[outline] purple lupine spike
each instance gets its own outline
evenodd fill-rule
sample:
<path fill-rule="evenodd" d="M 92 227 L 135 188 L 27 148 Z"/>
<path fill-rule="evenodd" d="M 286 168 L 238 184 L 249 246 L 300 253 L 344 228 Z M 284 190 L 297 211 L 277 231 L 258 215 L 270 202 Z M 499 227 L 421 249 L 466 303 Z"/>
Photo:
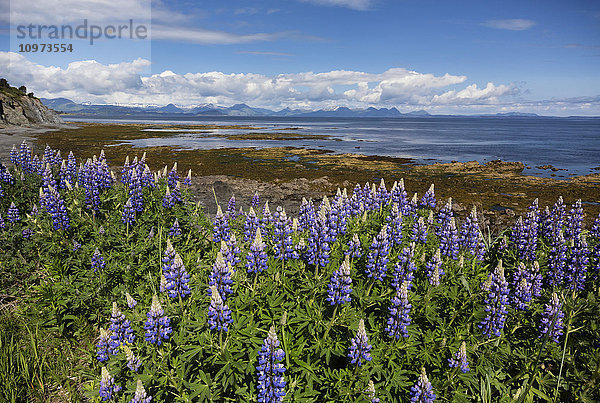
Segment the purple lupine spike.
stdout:
<path fill-rule="evenodd" d="M 533 276 L 527 269 L 524 263 L 520 262 L 516 271 L 513 276 L 513 286 L 514 292 L 512 295 L 512 300 L 516 309 L 521 310 L 527 310 L 528 306 L 532 299 L 533 293 Z"/>
<path fill-rule="evenodd" d="M 137 357 L 136 357 L 134 353 L 128 345 L 123 345 L 123 351 L 124 351 L 127 362 L 127 366 L 131 371 L 136 372 L 137 372 L 141 365 L 141 360 Z"/>
<path fill-rule="evenodd" d="M 428 279 L 430 284 L 436 287 L 440 285 L 440 280 L 441 276 L 445 274 L 444 270 L 442 268 L 442 260 L 440 250 L 441 249 L 437 249 L 435 254 L 432 257 L 430 261 L 426 263 L 426 267 Z"/>
<path fill-rule="evenodd" d="M 165 208 L 171 208 L 175 206 L 176 201 L 171 192 L 169 186 L 167 186 L 165 196 L 163 197 L 162 206 Z"/>
<path fill-rule="evenodd" d="M 405 211 L 405 206 L 408 204 L 407 193 L 404 186 L 404 181 L 402 178 L 400 181 L 395 183 L 391 191 L 390 199 L 392 203 L 397 203 L 403 215 Z"/>
<path fill-rule="evenodd" d="M 485 299 L 487 317 L 477 326 L 483 330 L 483 334 L 489 338 L 493 336 L 500 336 L 505 323 L 509 294 L 508 284 L 505 279 L 501 259 L 493 273 L 490 273 L 487 280 L 482 285 L 482 289 L 487 292 Z"/>
<path fill-rule="evenodd" d="M 136 170 L 132 170 L 130 177 L 128 186 L 129 190 L 129 195 L 133 206 L 137 212 L 143 212 L 144 208 L 143 187 L 141 177 Z"/>
<path fill-rule="evenodd" d="M 232 233 L 229 239 L 226 243 L 228 248 L 228 252 L 227 261 L 234 267 L 241 262 L 241 256 L 240 258 L 241 251 L 237 244 L 237 240 L 234 233 Z"/>
<path fill-rule="evenodd" d="M 169 236 L 172 237 L 176 237 L 181 236 L 182 232 L 178 221 L 178 218 L 176 218 L 172 226 L 169 231 Z"/>
<path fill-rule="evenodd" d="M 228 327 L 233 321 L 230 310 L 227 304 L 225 304 L 216 286 L 211 286 L 209 291 L 211 296 L 210 304 L 208 312 L 208 323 L 210 330 L 214 330 L 228 332 Z"/>
<path fill-rule="evenodd" d="M 557 294 L 553 293 L 548 304 L 545 305 L 545 310 L 542 314 L 542 317 L 540 325 L 540 338 L 547 334 L 548 334 L 549 340 L 559 344 L 559 339 L 563 332 L 562 330 L 564 326 L 563 320 L 564 318 L 564 312 L 562 312 L 562 304 L 559 299 Z M 554 326 L 550 328 L 553 322 L 554 322 Z"/>
<path fill-rule="evenodd" d="M 141 183 L 142 187 L 149 188 L 155 188 L 156 186 L 156 181 L 148 165 L 145 165 L 144 169 L 141 175 Z"/>
<path fill-rule="evenodd" d="M 479 260 L 483 259 L 485 251 L 485 247 L 479 225 L 478 220 L 476 207 L 474 206 L 471 212 L 462 225 L 459 242 L 462 247 L 469 251 L 472 256 Z"/>
<path fill-rule="evenodd" d="M 322 209 L 315 217 L 311 223 L 309 228 L 308 245 L 306 252 L 308 263 L 323 267 L 329 263 L 330 247 L 328 240 L 329 238 L 327 230 L 326 218 Z"/>
<path fill-rule="evenodd" d="M 459 246 L 459 238 L 454 217 L 452 217 L 443 224 L 443 228 L 440 235 L 440 250 L 442 255 L 449 257 L 455 260 L 458 258 Z"/>
<path fill-rule="evenodd" d="M 405 281 L 409 290 L 412 288 L 412 281 L 414 278 L 413 271 L 417 268 L 413 260 L 415 244 L 411 243 L 408 247 L 404 247 L 398 257 L 398 262 L 394 266 L 392 285 L 397 292 Z"/>
<path fill-rule="evenodd" d="M 187 176 L 184 178 L 183 183 L 184 185 L 188 186 L 192 186 L 192 170 L 190 169 L 189 168 Z"/>
<path fill-rule="evenodd" d="M 463 374 L 470 371 L 466 354 L 466 343 L 467 342 L 463 341 L 458 351 L 454 354 L 452 358 L 448 359 L 450 368 L 460 368 Z"/>
<path fill-rule="evenodd" d="M 166 316 L 157 296 L 154 294 L 150 310 L 147 314 L 147 319 L 144 324 L 145 331 L 145 340 L 153 344 L 157 344 L 159 347 L 163 342 L 163 340 L 169 340 L 169 334 L 172 333 L 172 329 L 170 325 L 170 319 Z"/>
<path fill-rule="evenodd" d="M 138 379 L 137 381 L 136 390 L 133 399 L 128 403 L 150 403 L 152 399 L 152 396 L 147 395 L 147 394 L 144 388 L 142 381 Z"/>
<path fill-rule="evenodd" d="M 288 260 L 294 258 L 298 258 L 296 251 L 294 249 L 291 235 L 293 231 L 291 227 L 290 222 L 286 214 L 285 209 L 278 207 L 277 211 L 278 213 L 274 223 L 274 237 L 273 235 L 275 259 L 280 260 Z"/>
<path fill-rule="evenodd" d="M 344 261 L 337 270 L 334 271 L 328 286 L 328 295 L 326 299 L 332 305 L 340 305 L 351 301 L 350 295 L 352 291 L 351 284 L 352 286 L 352 280 L 350 274 L 350 263 L 349 258 L 347 255 Z"/>
<path fill-rule="evenodd" d="M 299 223 L 301 228 L 305 230 L 310 228 L 311 224 L 315 219 L 315 215 L 316 215 L 314 207 L 312 200 L 308 201 L 303 197 L 299 212 Z"/>
<path fill-rule="evenodd" d="M 0 214 L 0 230 L 2 230 L 6 229 L 6 225 L 1 213 Z"/>
<path fill-rule="evenodd" d="M 132 309 L 137 305 L 137 301 L 127 292 L 125 294 L 128 307 Z"/>
<path fill-rule="evenodd" d="M 217 252 L 217 256 L 211 272 L 209 276 L 209 286 L 216 286 L 216 287 L 224 301 L 227 299 L 228 294 L 233 292 L 231 286 L 233 282 L 231 276 L 231 272 L 232 268 L 230 263 L 226 263 L 224 259 L 223 255 L 220 251 Z"/>
<path fill-rule="evenodd" d="M 584 235 L 580 234 L 570 240 L 571 246 L 569 255 L 566 263 L 565 278 L 565 282 L 571 291 L 576 289 L 583 290 L 586 281 L 587 267 L 589 263 L 588 252 L 589 252 L 587 242 Z"/>
<path fill-rule="evenodd" d="M 177 162 L 175 162 L 171 170 L 169 171 L 168 176 L 168 186 L 172 189 L 174 189 L 177 183 L 178 181 L 179 183 L 180 178 L 177 171 Z"/>
<path fill-rule="evenodd" d="M 230 230 L 229 223 L 226 217 L 224 216 L 220 206 L 218 204 L 217 208 L 217 212 L 214 219 L 213 224 L 213 241 L 216 242 L 224 241 L 228 241 L 230 237 Z"/>
<path fill-rule="evenodd" d="M 565 233 L 565 237 L 567 240 L 574 239 L 578 238 L 581 234 L 584 215 L 582 205 L 581 198 L 573 204 L 566 221 Z"/>
<path fill-rule="evenodd" d="M 96 344 L 96 355 L 98 361 L 103 362 L 109 360 L 109 354 L 117 355 L 118 351 L 115 353 L 113 349 L 110 345 L 111 336 L 111 332 L 101 328 L 100 333 L 98 340 Z"/>
<path fill-rule="evenodd" d="M 412 306 L 408 300 L 408 282 L 404 281 L 401 286 L 397 289 L 395 294 L 391 299 L 391 305 L 389 308 L 389 318 L 387 322 L 387 326 L 385 329 L 389 336 L 398 340 L 401 336 L 405 338 L 409 338 L 407 327 L 411 324 L 410 313 Z"/>
<path fill-rule="evenodd" d="M 548 255 L 548 279 L 551 286 L 559 286 L 564 282 L 568 248 L 562 231 L 559 231 L 551 240 L 550 249 Z"/>
<path fill-rule="evenodd" d="M 15 206 L 14 202 L 11 202 L 11 204 L 7 212 L 7 220 L 11 223 L 15 223 L 21 220 L 18 208 Z"/>
<path fill-rule="evenodd" d="M 351 344 L 349 348 L 348 356 L 351 360 L 351 363 L 360 366 L 362 365 L 363 361 L 371 361 L 372 358 L 369 351 L 373 348 L 369 343 L 365 328 L 364 321 L 363 319 L 360 319 L 357 332 L 355 336 L 351 340 Z"/>
<path fill-rule="evenodd" d="M 181 258 L 176 252 L 173 261 L 168 272 L 163 274 L 166 280 L 165 290 L 170 298 L 184 298 L 191 293 L 188 283 L 189 283 L 190 277 L 185 267 Z"/>
<path fill-rule="evenodd" d="M 100 269 L 100 270 L 104 268 L 105 267 L 105 263 L 103 258 L 98 248 L 96 248 L 94 254 L 92 255 L 91 262 L 91 267 L 94 271 L 95 272 Z"/>
<path fill-rule="evenodd" d="M 427 230 L 423 216 L 419 218 L 413 222 L 411 234 L 411 240 L 414 242 L 426 244 L 427 240 Z"/>
<path fill-rule="evenodd" d="M 389 231 L 389 237 L 391 241 L 394 245 L 401 246 L 403 239 L 402 231 L 403 227 L 403 217 L 400 208 L 397 203 L 393 203 L 390 212 L 390 216 L 386 217 L 386 221 L 388 225 Z"/>
<path fill-rule="evenodd" d="M 251 200 L 251 207 L 255 207 L 259 206 L 260 202 L 260 198 L 258 192 L 255 192 Z"/>
<path fill-rule="evenodd" d="M 419 205 L 420 208 L 430 208 L 432 209 L 436 207 L 436 201 L 435 197 L 434 184 L 432 184 L 423 196 Z"/>
<path fill-rule="evenodd" d="M 135 223 L 136 217 L 136 212 L 133 206 L 131 197 L 130 197 L 125 204 L 124 207 L 121 220 L 124 224 L 128 225 L 132 225 Z"/>
<path fill-rule="evenodd" d="M 388 237 L 388 226 L 384 225 L 377 236 L 373 240 L 372 244 L 369 248 L 370 252 L 368 253 L 366 269 L 367 277 L 382 281 L 386 276 L 389 259 L 390 243 Z"/>
<path fill-rule="evenodd" d="M 179 182 L 178 181 L 172 189 L 171 192 L 173 200 L 177 203 L 181 203 L 183 200 L 181 193 L 181 183 Z"/>
<path fill-rule="evenodd" d="M 70 221 L 64 201 L 58 191 L 53 186 L 48 186 L 48 188 L 42 200 L 43 200 L 43 205 L 46 211 L 51 215 L 53 222 L 53 227 L 55 230 L 66 229 L 70 228 Z"/>
<path fill-rule="evenodd" d="M 173 264 L 176 253 L 176 252 L 170 240 L 168 239 L 167 238 L 167 243 L 163 258 L 162 259 L 162 271 L 163 275 L 166 275 L 170 270 L 171 272 L 171 267 Z"/>
<path fill-rule="evenodd" d="M 370 401 L 370 403 L 380 403 L 380 399 L 376 397 L 376 392 L 374 384 L 372 380 L 369 380 L 369 382 L 367 388 L 364 392 L 366 396 L 368 401 Z"/>
<path fill-rule="evenodd" d="M 109 344 L 113 350 L 114 355 L 118 354 L 119 346 L 133 343 L 135 336 L 131 327 L 131 323 L 118 308 L 116 302 L 113 302 L 111 317 L 111 324 L 109 328 L 111 332 L 110 340 Z"/>
<path fill-rule="evenodd" d="M 431 384 L 428 379 L 425 368 L 423 367 L 420 374 L 417 382 L 411 389 L 411 402 L 416 403 L 432 403 L 435 401 L 436 397 Z"/>
<path fill-rule="evenodd" d="M 17 165 L 19 161 L 19 153 L 16 148 L 15 144 L 13 144 L 11 149 L 9 159 L 12 164 Z"/>
<path fill-rule="evenodd" d="M 130 181 L 130 176 L 132 172 L 132 168 L 129 161 L 129 156 L 126 156 L 126 157 L 121 173 L 121 182 L 124 184 L 128 185 Z"/>
<path fill-rule="evenodd" d="M 352 258 L 360 258 L 362 255 L 361 243 L 357 233 L 354 233 L 351 239 L 348 243 L 348 247 L 349 248 L 344 251 L 345 256 L 348 256 Z"/>
<path fill-rule="evenodd" d="M 254 240 L 247 255 L 247 262 L 246 266 L 248 272 L 259 273 L 267 269 L 267 255 L 264 251 L 265 247 L 261 234 L 260 228 L 257 227 Z"/>
<path fill-rule="evenodd" d="M 117 393 L 121 390 L 121 387 L 115 383 L 114 378 L 109 372 L 106 367 L 102 367 L 101 374 L 101 380 L 100 384 L 99 395 L 103 401 L 109 401 L 113 399 L 113 395 Z"/>
<path fill-rule="evenodd" d="M 270 210 L 268 201 L 266 201 L 262 211 L 261 224 L 261 225 L 264 230 L 267 226 L 273 222 L 273 217 Z"/>
<path fill-rule="evenodd" d="M 532 281 L 532 289 L 531 287 L 533 297 L 540 297 L 542 292 L 543 278 L 538 261 L 534 261 L 531 271 Z"/>
<path fill-rule="evenodd" d="M 232 195 L 228 202 L 226 214 L 227 216 L 230 220 L 234 220 L 237 216 L 235 195 Z"/>
<path fill-rule="evenodd" d="M 259 228 L 260 224 L 257 216 L 253 207 L 251 206 L 248 213 L 246 214 L 246 218 L 244 226 L 244 242 L 248 242 L 252 240 L 256 233 L 256 229 Z"/>
<path fill-rule="evenodd" d="M 279 347 L 280 343 L 277 337 L 274 326 L 271 327 L 259 353 L 257 371 L 258 383 L 257 387 L 258 391 L 258 402 L 271 403 L 283 402 L 283 399 L 286 394 L 285 389 L 286 383 L 284 379 L 284 373 L 286 370 L 282 362 L 285 356 L 285 352 Z"/>

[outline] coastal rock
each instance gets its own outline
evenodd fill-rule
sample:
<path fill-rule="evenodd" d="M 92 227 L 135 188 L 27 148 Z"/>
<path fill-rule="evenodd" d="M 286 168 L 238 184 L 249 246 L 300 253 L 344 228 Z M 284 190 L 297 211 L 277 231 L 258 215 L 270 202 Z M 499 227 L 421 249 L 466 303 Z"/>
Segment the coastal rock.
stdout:
<path fill-rule="evenodd" d="M 54 111 L 42 104 L 42 102 L 31 93 L 28 95 L 21 90 L 10 86 L 4 81 L 5 85 L 0 85 L 0 124 L 3 125 L 23 126 L 45 124 L 60 124 L 64 122 L 60 116 Z"/>

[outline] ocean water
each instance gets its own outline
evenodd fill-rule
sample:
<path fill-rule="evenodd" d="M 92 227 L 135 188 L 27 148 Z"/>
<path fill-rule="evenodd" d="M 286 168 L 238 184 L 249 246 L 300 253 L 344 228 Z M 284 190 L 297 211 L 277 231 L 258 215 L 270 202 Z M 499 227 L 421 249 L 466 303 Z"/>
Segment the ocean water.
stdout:
<path fill-rule="evenodd" d="M 523 173 L 541 176 L 549 176 L 553 174 L 560 179 L 597 172 L 600 167 L 600 118 L 512 117 L 437 117 L 415 118 L 339 118 L 297 117 L 201 117 L 172 119 L 170 115 L 168 120 L 146 119 L 97 119 L 68 117 L 64 120 L 112 123 L 145 123 L 155 125 L 151 130 L 161 131 L 160 125 L 175 124 L 247 125 L 256 127 L 256 130 L 222 129 L 204 131 L 181 129 L 174 135 L 150 139 L 126 141 L 136 147 L 159 146 L 172 146 L 184 149 L 207 149 L 211 148 L 288 146 L 331 150 L 337 153 L 354 153 L 409 158 L 420 164 L 457 161 L 462 162 L 474 160 L 484 163 L 492 160 L 521 161 L 527 166 Z M 308 135 L 328 135 L 327 139 L 310 138 L 298 140 L 231 140 L 213 135 L 218 134 L 230 134 L 280 132 Z M 544 165 L 551 165 L 559 171 L 535 168 Z"/>

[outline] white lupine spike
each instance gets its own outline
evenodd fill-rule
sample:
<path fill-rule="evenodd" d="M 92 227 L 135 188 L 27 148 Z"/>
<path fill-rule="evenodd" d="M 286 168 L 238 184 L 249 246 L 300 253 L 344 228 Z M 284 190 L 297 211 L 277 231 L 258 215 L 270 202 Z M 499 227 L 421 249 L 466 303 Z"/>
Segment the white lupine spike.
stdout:
<path fill-rule="evenodd" d="M 175 171 L 177 171 L 177 162 L 174 162 L 172 170 Z"/>
<path fill-rule="evenodd" d="M 168 173 L 168 169 L 167 165 L 165 165 L 162 172 L 162 176 L 165 177 L 166 177 Z"/>
<path fill-rule="evenodd" d="M 223 215 L 223 213 L 220 205 L 217 205 L 217 211 L 216 216 L 218 217 L 222 217 Z"/>
<path fill-rule="evenodd" d="M 344 188 L 342 192 L 342 194 L 343 198 L 348 199 L 348 193 L 346 188 Z"/>
<path fill-rule="evenodd" d="M 299 225 L 298 219 L 294 217 L 292 221 L 292 231 L 297 233 Z"/>
<path fill-rule="evenodd" d="M 341 189 L 338 187 L 337 189 L 336 196 L 340 197 L 341 195 Z"/>
<path fill-rule="evenodd" d="M 146 157 L 147 155 L 145 151 L 142 156 L 141 161 L 145 161 L 146 159 Z"/>
<path fill-rule="evenodd" d="M 129 166 L 129 155 L 127 155 L 125 159 L 124 166 Z"/>
<path fill-rule="evenodd" d="M 411 201 L 412 203 L 417 204 L 418 198 L 417 193 L 414 193 L 413 197 Z"/>
<path fill-rule="evenodd" d="M 381 178 L 380 185 L 379 187 L 382 189 L 386 189 L 387 191 L 386 187 L 385 182 L 383 178 Z"/>

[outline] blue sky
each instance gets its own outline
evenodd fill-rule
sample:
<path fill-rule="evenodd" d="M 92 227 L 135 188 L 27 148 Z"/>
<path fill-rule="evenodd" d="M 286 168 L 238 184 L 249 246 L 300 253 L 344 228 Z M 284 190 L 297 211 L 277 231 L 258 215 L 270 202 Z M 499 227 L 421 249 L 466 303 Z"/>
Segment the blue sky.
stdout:
<path fill-rule="evenodd" d="M 10 11 L 11 29 L 5 28 L 1 38 L 0 69 L 8 71 L 9 81 L 27 85 L 43 96 L 65 96 L 76 100 L 103 103 L 190 105 L 208 103 L 227 105 L 239 102 L 276 109 L 286 107 L 311 109 L 333 107 L 339 105 L 353 107 L 396 107 L 403 111 L 423 109 L 436 113 L 471 113 L 517 111 L 556 115 L 600 115 L 600 3 L 596 1 L 422 1 L 387 0 L 167 1 L 150 3 L 144 0 L 126 0 L 107 6 L 106 0 L 12 0 L 1 0 Z M 131 18 L 142 23 L 151 10 L 152 41 L 100 40 L 91 47 L 86 41 L 71 40 L 77 50 L 71 54 L 39 54 L 18 52 L 14 28 L 19 24 L 75 24 L 85 18 L 100 25 Z M 66 10 L 59 15 L 49 10 Z"/>

